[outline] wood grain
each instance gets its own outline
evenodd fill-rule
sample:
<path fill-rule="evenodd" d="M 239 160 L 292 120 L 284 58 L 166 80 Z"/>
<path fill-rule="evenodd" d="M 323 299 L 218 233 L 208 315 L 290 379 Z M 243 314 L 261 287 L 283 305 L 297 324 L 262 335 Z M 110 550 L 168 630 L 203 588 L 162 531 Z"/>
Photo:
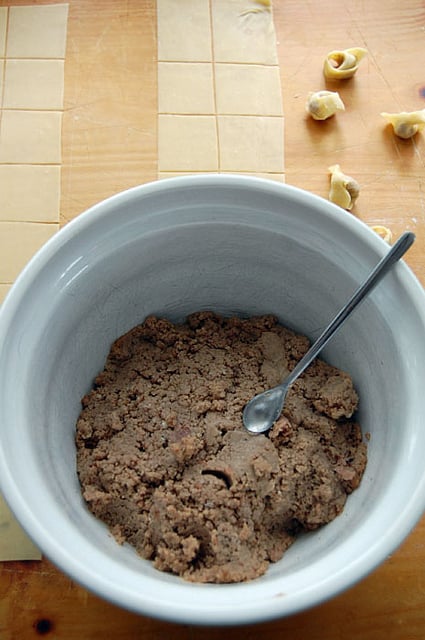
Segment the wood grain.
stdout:
<path fill-rule="evenodd" d="M 327 197 L 329 189 L 328 166 L 339 162 L 344 172 L 356 178 L 362 189 L 352 214 L 370 224 L 383 224 L 391 228 L 395 236 L 408 229 L 417 233 L 418 240 L 406 259 L 423 284 L 425 280 L 425 256 L 423 240 L 425 213 L 425 136 L 419 135 L 409 141 L 397 138 L 381 116 L 381 112 L 413 111 L 425 107 L 425 11 L 423 3 L 413 0 L 400 3 L 394 0 L 365 2 L 360 1 L 322 3 L 286 1 L 274 1 L 274 13 L 279 45 L 278 50 L 282 79 L 285 120 L 286 182 Z M 354 46 L 365 47 L 369 52 L 353 79 L 339 82 L 325 81 L 322 72 L 323 61 L 329 51 Z M 338 91 L 347 110 L 326 122 L 317 122 L 307 116 L 304 107 L 308 92 L 322 89 Z"/>
<path fill-rule="evenodd" d="M 273 0 L 285 114 L 285 157 L 287 182 L 327 197 L 328 184 L 327 166 L 337 162 L 361 183 L 361 194 L 353 214 L 368 223 L 381 223 L 391 227 L 396 236 L 407 228 L 416 232 L 418 239 L 406 259 L 421 281 L 425 285 L 425 208 L 424 135 L 406 142 L 396 139 L 380 117 L 380 111 L 414 110 L 425 107 L 425 12 L 422 0 L 369 0 L 350 0 L 328 3 L 293 0 Z M 342 595 L 307 612 L 269 624 L 227 629 L 201 629 L 161 622 L 129 613 L 97 598 L 59 572 L 48 561 L 4 563 L 0 565 L 0 640 L 11 640 L 41 637 L 87 640 L 104 638 L 164 640 L 218 639 L 241 640 L 290 638 L 294 640 L 422 640 L 425 636 L 425 522 L 423 518 L 399 550 L 367 578 Z M 64 224 L 89 206 L 119 190 L 156 179 L 157 138 L 156 133 L 156 4 L 151 0 L 70 0 L 68 43 L 65 71 L 65 110 L 63 126 L 62 218 Z M 346 105 L 346 112 L 323 124 L 307 119 L 304 108 L 307 92 L 327 87 L 322 75 L 322 60 L 329 50 L 362 45 L 370 51 L 354 79 L 337 86 Z M 6 4 L 30 4 L 29 0 L 15 0 Z"/>
<path fill-rule="evenodd" d="M 93 204 L 124 189 L 156 179 L 157 168 L 156 15 L 155 3 L 151 0 L 130 0 L 126 2 L 73 0 L 70 4 L 68 28 L 68 43 L 66 56 L 63 134 L 62 207 L 62 223 L 68 221 Z"/>

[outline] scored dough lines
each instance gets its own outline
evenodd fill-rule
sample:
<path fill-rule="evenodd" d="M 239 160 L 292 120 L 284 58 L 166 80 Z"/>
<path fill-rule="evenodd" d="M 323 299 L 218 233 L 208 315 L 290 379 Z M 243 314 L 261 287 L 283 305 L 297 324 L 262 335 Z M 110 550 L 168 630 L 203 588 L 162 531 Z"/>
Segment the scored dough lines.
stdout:
<path fill-rule="evenodd" d="M 41 245 L 59 229 L 61 144 L 61 129 L 63 104 L 64 66 L 68 10 L 68 4 L 0 7 L 0 107 L 0 304 L 21 269 Z"/>
<path fill-rule="evenodd" d="M 64 71 L 68 10 L 68 4 L 0 7 L 0 305 L 20 270 L 31 257 L 59 228 L 61 157 L 61 125 L 63 105 Z M 25 535 L 0 495 L 0 560 L 18 560 L 41 559 L 41 553 Z"/>
<path fill-rule="evenodd" d="M 283 126 L 284 122 L 275 32 L 271 9 L 252 0 L 187 0 L 183 3 L 176 3 L 172 0 L 157 0 L 158 39 L 158 174 L 160 178 L 188 173 L 205 172 L 249 173 L 284 181 Z"/>

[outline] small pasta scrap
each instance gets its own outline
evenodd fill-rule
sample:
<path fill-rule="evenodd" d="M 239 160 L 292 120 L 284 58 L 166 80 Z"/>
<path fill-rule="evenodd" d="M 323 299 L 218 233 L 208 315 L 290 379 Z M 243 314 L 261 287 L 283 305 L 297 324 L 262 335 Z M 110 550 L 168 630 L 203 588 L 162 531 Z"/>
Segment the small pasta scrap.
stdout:
<path fill-rule="evenodd" d="M 309 93 L 306 105 L 306 109 L 313 119 L 318 120 L 325 120 L 335 115 L 337 111 L 344 111 L 345 107 L 343 102 L 338 93 L 339 92 L 335 92 L 324 90 L 314 92 Z"/>
<path fill-rule="evenodd" d="M 329 52 L 326 57 L 324 62 L 323 71 L 324 75 L 327 79 L 338 80 L 351 78 L 357 71 L 360 62 L 368 52 L 365 48 L 358 47 L 341 50 L 337 50 Z"/>
<path fill-rule="evenodd" d="M 392 234 L 391 230 L 387 227 L 380 225 L 370 225 L 370 228 L 377 234 L 385 241 L 389 244 L 391 244 L 392 240 Z"/>
<path fill-rule="evenodd" d="M 270 12 L 271 10 L 271 0 L 252 0 L 255 4 L 260 5 L 260 7 L 250 8 L 249 8 L 245 10 L 239 15 L 244 16 L 251 14 L 255 14 L 259 13 Z"/>
<path fill-rule="evenodd" d="M 411 112 L 389 113 L 384 112 L 380 114 L 393 126 L 394 133 L 399 137 L 404 139 L 408 139 L 414 136 L 417 132 L 422 130 L 425 126 L 425 109 Z"/>
<path fill-rule="evenodd" d="M 329 196 L 330 201 L 347 210 L 351 210 L 360 193 L 360 187 L 357 181 L 351 177 L 343 173 L 338 163 L 329 167 L 330 176 L 331 182 Z"/>

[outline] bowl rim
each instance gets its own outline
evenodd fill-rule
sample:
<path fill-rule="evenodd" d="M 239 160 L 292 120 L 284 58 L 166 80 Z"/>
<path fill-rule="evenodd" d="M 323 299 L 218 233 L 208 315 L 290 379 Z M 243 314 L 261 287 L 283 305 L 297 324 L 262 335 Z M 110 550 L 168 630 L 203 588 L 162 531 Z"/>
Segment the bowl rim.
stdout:
<path fill-rule="evenodd" d="M 2 316 L 9 312 L 9 306 L 13 304 L 20 293 L 25 293 L 25 287 L 61 248 L 77 235 L 98 223 L 99 219 L 112 215 L 116 208 L 128 201 L 143 199 L 166 191 L 183 190 L 190 188 L 214 187 L 234 187 L 255 190 L 262 189 L 274 195 L 284 194 L 289 198 L 297 200 L 308 207 L 312 205 L 320 209 L 321 215 L 335 220 L 338 224 L 351 230 L 381 258 L 389 245 L 362 220 L 328 200 L 314 193 L 289 184 L 257 176 L 239 174 L 199 173 L 191 175 L 174 176 L 134 186 L 114 194 L 90 206 L 68 222 L 51 237 L 45 243 L 29 260 L 18 275 L 0 307 L 0 333 Z M 414 273 L 407 267 L 422 293 L 423 289 Z M 400 260 L 399 265 L 406 267 L 404 260 Z"/>

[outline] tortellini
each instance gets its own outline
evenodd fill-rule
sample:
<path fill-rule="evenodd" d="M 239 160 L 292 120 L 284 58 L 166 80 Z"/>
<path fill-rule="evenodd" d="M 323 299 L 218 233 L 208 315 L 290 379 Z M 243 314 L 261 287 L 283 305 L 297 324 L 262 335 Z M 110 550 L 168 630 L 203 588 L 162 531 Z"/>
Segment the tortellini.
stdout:
<path fill-rule="evenodd" d="M 357 181 L 342 172 L 339 164 L 329 166 L 329 171 L 331 175 L 331 183 L 329 195 L 329 200 L 334 203 L 345 209 L 351 210 L 360 192 L 360 187 Z"/>
<path fill-rule="evenodd" d="M 425 109 L 424 109 L 412 112 L 401 112 L 396 114 L 392 114 L 384 112 L 380 114 L 393 126 L 394 132 L 399 138 L 407 139 L 412 137 L 425 126 Z"/>
<path fill-rule="evenodd" d="M 380 225 L 371 225 L 371 229 L 376 233 L 385 241 L 390 244 L 391 244 L 392 240 L 392 234 L 391 230 L 387 227 Z"/>
<path fill-rule="evenodd" d="M 344 111 L 345 107 L 343 102 L 338 93 L 325 90 L 314 92 L 309 92 L 306 108 L 307 112 L 316 120 L 324 120 L 329 118 L 334 115 L 338 111 Z"/>
<path fill-rule="evenodd" d="M 329 79 L 347 79 L 352 77 L 357 70 L 360 62 L 367 53 L 366 49 L 358 47 L 359 48 L 350 48 L 340 51 L 331 51 L 325 58 L 323 70 L 325 77 Z"/>

